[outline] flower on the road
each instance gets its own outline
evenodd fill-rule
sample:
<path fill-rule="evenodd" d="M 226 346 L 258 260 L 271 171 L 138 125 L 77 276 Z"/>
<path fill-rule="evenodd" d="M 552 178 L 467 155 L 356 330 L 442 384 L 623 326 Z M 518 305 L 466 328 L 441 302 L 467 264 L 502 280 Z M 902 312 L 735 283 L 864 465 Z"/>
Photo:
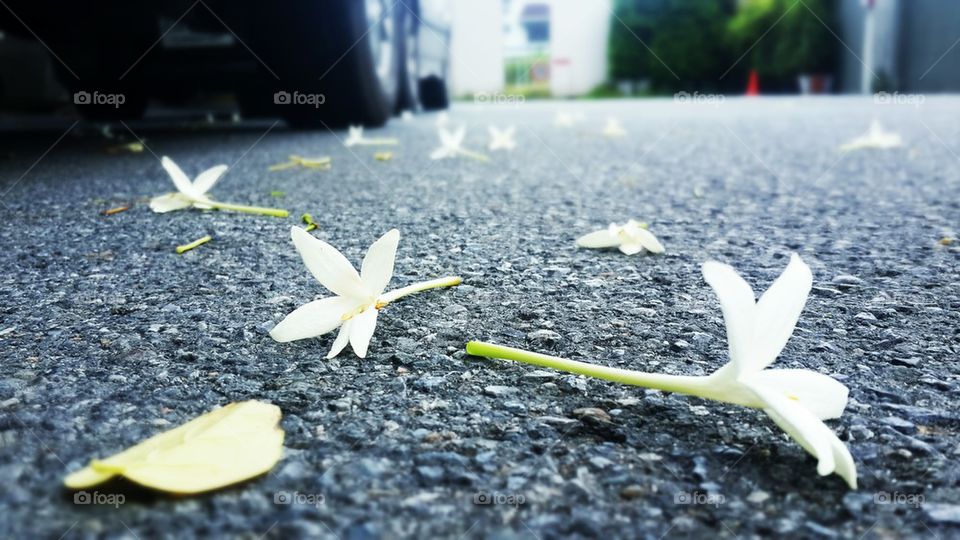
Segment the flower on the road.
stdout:
<path fill-rule="evenodd" d="M 492 125 L 487 127 L 491 138 L 488 148 L 490 151 L 494 151 L 502 149 L 511 151 L 516 147 L 516 143 L 514 139 L 515 130 L 515 126 L 512 125 L 502 130 Z"/>
<path fill-rule="evenodd" d="M 400 116 L 402 121 L 406 122 L 410 122 L 414 119 L 414 115 L 413 114 L 409 109 L 404 109 L 406 110 L 403 110 Z"/>
<path fill-rule="evenodd" d="M 861 149 L 871 148 L 880 149 L 888 149 L 898 147 L 902 145 L 902 140 L 899 134 L 892 132 L 885 131 L 876 118 L 871 124 L 866 134 L 857 137 L 845 144 L 841 145 L 840 150 L 846 152 Z"/>
<path fill-rule="evenodd" d="M 709 376 L 688 376 L 647 373 L 580 362 L 479 342 L 468 343 L 467 352 L 474 355 L 508 359 L 622 383 L 684 394 L 761 409 L 782 429 L 818 460 L 817 472 L 821 475 L 836 473 L 856 490 L 857 476 L 855 464 L 847 448 L 822 420 L 840 417 L 847 403 L 848 389 L 839 381 L 815 371 L 802 369 L 766 369 L 780 354 L 792 334 L 812 286 L 811 269 L 794 253 L 787 267 L 762 296 L 756 301 L 752 288 L 728 265 L 712 262 L 704 263 L 702 275 L 718 296 L 726 327 L 730 361 Z"/>
<path fill-rule="evenodd" d="M 486 155 L 463 148 L 462 145 L 465 137 L 466 131 L 464 126 L 460 126 L 456 131 L 452 132 L 442 127 L 438 128 L 438 134 L 441 145 L 430 154 L 430 159 L 434 160 L 452 158 L 460 155 L 481 161 L 486 161 L 489 159 Z"/>
<path fill-rule="evenodd" d="M 376 326 L 378 312 L 392 302 L 407 295 L 434 288 L 460 285 L 462 278 L 448 277 L 418 283 L 388 292 L 384 292 L 392 277 L 394 264 L 400 233 L 395 229 L 388 232 L 370 246 L 358 272 L 340 252 L 330 245 L 312 236 L 299 227 L 291 227 L 291 236 L 294 244 L 307 268 L 320 283 L 335 295 L 307 303 L 290 313 L 269 332 L 276 341 L 285 342 L 319 336 L 340 328 L 339 333 L 326 358 L 334 358 L 349 344 L 360 359 L 365 357 Z"/>
<path fill-rule="evenodd" d="M 398 145 L 398 140 L 394 138 L 368 138 L 363 135 L 363 126 L 349 126 L 348 131 L 348 136 L 344 143 L 345 147 L 351 147 L 357 145 L 377 146 L 380 145 Z"/>
<path fill-rule="evenodd" d="M 648 227 L 646 223 L 631 220 L 622 225 L 612 223 L 605 229 L 599 230 L 585 235 L 577 239 L 576 243 L 579 247 L 599 249 L 617 247 L 623 254 L 632 255 L 646 250 L 652 253 L 664 253 L 664 247 L 654 235 L 647 230 Z"/>
<path fill-rule="evenodd" d="M 571 127 L 576 123 L 582 121 L 584 117 L 582 113 L 572 113 L 564 111 L 557 111 L 554 118 L 554 124 L 559 127 Z"/>
<path fill-rule="evenodd" d="M 603 131 L 604 136 L 612 138 L 622 137 L 626 136 L 627 133 L 617 118 L 610 117 L 607 118 L 605 127 Z"/>
<path fill-rule="evenodd" d="M 290 155 L 288 161 L 270 166 L 268 170 L 272 172 L 289 169 L 295 167 L 300 167 L 323 170 L 330 170 L 332 163 L 332 158 L 327 156 L 312 158 L 304 157 L 297 155 Z"/>
<path fill-rule="evenodd" d="M 218 165 L 201 172 L 192 182 L 179 166 L 167 156 L 163 156 L 161 160 L 162 165 L 172 179 L 177 191 L 152 198 L 150 202 L 150 207 L 154 212 L 162 213 L 189 208 L 232 210 L 242 212 L 284 217 L 289 213 L 285 210 L 239 205 L 211 200 L 206 194 L 228 169 L 227 165 Z"/>
<path fill-rule="evenodd" d="M 282 457 L 284 433 L 278 424 L 281 418 L 281 410 L 275 405 L 252 400 L 232 403 L 202 415 L 178 427 L 154 436 L 126 450 L 101 460 L 95 459 L 86 467 L 67 476 L 64 481 L 66 487 L 72 489 L 84 489 L 103 483 L 119 475 L 140 485 L 167 492 L 181 494 L 195 494 L 234 484 L 260 475 L 270 470 Z"/>

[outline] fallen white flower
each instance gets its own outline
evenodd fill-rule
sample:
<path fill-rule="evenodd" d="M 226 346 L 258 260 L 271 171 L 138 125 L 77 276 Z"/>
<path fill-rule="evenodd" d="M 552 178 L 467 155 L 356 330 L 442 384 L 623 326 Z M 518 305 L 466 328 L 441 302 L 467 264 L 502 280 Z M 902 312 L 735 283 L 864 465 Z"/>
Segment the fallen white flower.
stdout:
<path fill-rule="evenodd" d="M 407 109 L 402 111 L 400 116 L 402 121 L 407 122 L 412 121 L 414 117 L 413 113 L 409 110 Z"/>
<path fill-rule="evenodd" d="M 326 358 L 333 358 L 349 344 L 360 359 L 365 357 L 376 326 L 378 312 L 392 302 L 410 294 L 434 288 L 456 286 L 462 282 L 461 277 L 448 277 L 417 283 L 385 293 L 385 289 L 392 277 L 395 257 L 400 235 L 396 229 L 389 231 L 369 247 L 359 274 L 346 258 L 335 248 L 311 235 L 299 227 L 291 227 L 291 238 L 308 270 L 325 287 L 336 295 L 307 303 L 290 313 L 269 332 L 275 341 L 284 342 L 315 337 L 341 328 Z"/>
<path fill-rule="evenodd" d="M 344 146 L 349 147 L 357 145 L 375 146 L 382 145 L 398 145 L 398 140 L 394 138 L 366 138 L 363 133 L 363 126 L 349 126 L 348 131 L 348 137 L 344 142 Z"/>
<path fill-rule="evenodd" d="M 855 138 L 849 142 L 840 146 L 840 150 L 846 152 L 855 150 L 871 148 L 882 149 L 888 149 L 898 147 L 902 145 L 902 140 L 899 134 L 891 132 L 884 131 L 878 120 L 873 120 L 867 133 Z"/>
<path fill-rule="evenodd" d="M 466 149 L 462 147 L 466 132 L 464 126 L 460 126 L 456 131 L 452 132 L 442 127 L 438 128 L 438 135 L 440 139 L 441 146 L 434 150 L 430 155 L 430 159 L 434 160 L 452 158 L 460 155 L 481 161 L 486 161 L 489 159 L 486 155 Z"/>
<path fill-rule="evenodd" d="M 225 165 L 218 165 L 201 172 L 192 183 L 189 178 L 177 164 L 167 156 L 163 156 L 161 160 L 162 165 L 171 178 L 178 191 L 154 197 L 150 200 L 150 208 L 157 213 L 162 213 L 189 208 L 230 210 L 281 217 L 287 217 L 289 213 L 285 210 L 231 204 L 211 200 L 206 194 L 225 173 L 229 167 Z"/>
<path fill-rule="evenodd" d="M 811 270 L 796 254 L 792 254 L 789 265 L 757 301 L 752 289 L 730 266 L 714 262 L 704 263 L 702 274 L 718 296 L 726 325 L 730 361 L 709 376 L 683 376 L 640 372 L 585 363 L 479 342 L 468 342 L 467 354 L 513 360 L 617 382 L 696 396 L 761 409 L 782 429 L 818 460 L 817 470 L 820 475 L 839 474 L 853 490 L 857 485 L 856 467 L 848 449 L 822 420 L 838 418 L 847 404 L 848 390 L 842 383 L 826 375 L 807 369 L 765 369 L 777 358 L 791 336 L 812 286 Z"/>
<path fill-rule="evenodd" d="M 512 125 L 503 130 L 491 125 L 487 127 L 491 138 L 488 148 L 491 151 L 495 151 L 501 149 L 511 151 L 516 148 L 516 143 L 514 139 L 515 130 L 515 126 Z"/>
<path fill-rule="evenodd" d="M 610 117 L 607 118 L 605 127 L 603 131 L 604 135 L 612 138 L 623 137 L 627 135 L 627 133 L 617 118 Z"/>
<path fill-rule="evenodd" d="M 587 234 L 577 239 L 576 243 L 579 247 L 590 248 L 606 248 L 617 247 L 623 254 L 632 255 L 640 252 L 645 249 L 652 253 L 664 253 L 664 247 L 654 235 L 647 230 L 647 224 L 630 219 L 623 226 L 612 223 L 607 228 Z"/>
<path fill-rule="evenodd" d="M 555 115 L 554 120 L 554 124 L 559 127 L 571 127 L 576 123 L 581 122 L 584 118 L 583 113 L 571 113 L 563 111 L 558 111 Z"/>

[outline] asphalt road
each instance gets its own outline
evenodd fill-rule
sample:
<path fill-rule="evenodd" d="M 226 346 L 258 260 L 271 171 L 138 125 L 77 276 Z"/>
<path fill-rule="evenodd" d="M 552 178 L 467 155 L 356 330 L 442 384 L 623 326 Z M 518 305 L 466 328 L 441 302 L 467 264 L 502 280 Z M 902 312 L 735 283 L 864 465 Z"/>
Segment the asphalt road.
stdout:
<path fill-rule="evenodd" d="M 851 98 L 728 100 L 714 105 L 655 100 L 454 107 L 450 122 L 468 124 L 466 147 L 479 150 L 487 144 L 486 124 L 516 124 L 518 148 L 483 162 L 427 160 L 437 141 L 432 114 L 394 123 L 372 134 L 400 138 L 393 161 L 375 161 L 372 147 L 343 148 L 344 132 L 299 132 L 266 123 L 179 126 L 129 124 L 150 150 L 109 155 L 104 148 L 118 143 L 86 127 L 57 123 L 37 132 L 0 134 L 0 266 L 0 534 L 5 537 L 142 538 L 220 534 L 250 538 L 399 538 L 716 537 L 954 538 L 960 536 L 959 243 L 938 243 L 957 236 L 960 219 L 960 99 L 929 96 L 920 108 Z M 760 291 L 781 272 L 793 250 L 814 270 L 814 290 L 792 338 L 775 366 L 816 369 L 848 384 L 851 400 L 842 418 L 829 423 L 850 448 L 859 469 L 860 490 L 850 492 L 839 477 L 818 477 L 815 462 L 759 411 L 465 356 L 465 341 L 481 339 L 599 363 L 668 373 L 707 374 L 726 361 L 726 343 L 719 305 L 698 270 L 709 258 L 731 263 Z M 119 483 L 96 488 L 100 496 L 123 494 L 122 504 L 80 504 L 60 485 L 65 474 L 220 405 L 249 398 L 273 402 L 284 411 L 285 457 L 269 475 L 197 498 L 167 497 Z M 290 310 L 324 292 L 303 267 L 289 239 L 289 227 L 306 211 L 322 226 L 318 233 L 356 263 L 372 240 L 394 226 L 402 232 L 393 286 L 457 273 L 464 285 L 408 297 L 384 310 L 365 361 L 348 352 L 324 361 L 334 335 L 288 344 L 275 343 L 266 332 Z M 172 187 L 154 154 L 171 156 L 190 174 L 223 162 L 233 167 L 212 193 L 223 201 L 288 208 L 290 219 L 201 211 L 153 214 L 145 202 Z M 630 217 L 645 221 L 667 247 L 660 257 L 575 249 L 576 236 Z M 904 137 L 905 148 L 840 154 L 836 146 L 864 132 L 874 116 Z M 291 154 L 333 157 L 332 170 L 266 171 Z M 630 135 L 612 140 L 599 134 L 606 116 L 618 116 Z M 552 125 L 557 109 L 583 113 L 585 121 L 564 130 Z M 207 234 L 214 240 L 181 256 L 173 248 Z M 126 203 L 132 209 L 106 217 L 100 211 Z M 293 505 L 275 501 L 296 492 Z"/>

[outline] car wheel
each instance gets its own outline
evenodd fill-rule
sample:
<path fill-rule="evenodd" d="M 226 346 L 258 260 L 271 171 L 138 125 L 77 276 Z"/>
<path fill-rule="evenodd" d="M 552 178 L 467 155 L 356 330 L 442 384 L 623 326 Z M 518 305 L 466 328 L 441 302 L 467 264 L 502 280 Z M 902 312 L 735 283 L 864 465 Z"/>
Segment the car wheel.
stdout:
<path fill-rule="evenodd" d="M 387 0 L 329 0 L 324 2 L 308 1 L 263 3 L 257 14 L 256 26 L 260 31 L 256 36 L 254 51 L 263 51 L 263 66 L 265 85 L 251 85 L 258 98 L 245 97 L 242 101 L 267 103 L 274 113 L 284 118 L 294 127 L 340 126 L 353 123 L 380 125 L 386 122 L 396 108 L 399 93 L 400 59 L 403 35 L 399 8 Z M 265 93 L 257 87 L 268 89 Z"/>

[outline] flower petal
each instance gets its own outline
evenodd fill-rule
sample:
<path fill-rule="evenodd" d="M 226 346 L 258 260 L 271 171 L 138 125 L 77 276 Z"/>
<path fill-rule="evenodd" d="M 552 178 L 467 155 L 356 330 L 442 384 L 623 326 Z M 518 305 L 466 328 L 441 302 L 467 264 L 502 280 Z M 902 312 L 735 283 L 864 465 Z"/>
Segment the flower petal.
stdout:
<path fill-rule="evenodd" d="M 351 319 L 346 321 L 341 325 L 339 333 L 325 359 L 330 359 L 336 357 L 348 345 L 353 319 Z"/>
<path fill-rule="evenodd" d="M 777 390 L 749 381 L 744 381 L 768 407 L 764 410 L 778 426 L 794 439 L 809 453 L 818 459 L 818 473 L 823 476 L 834 473 L 842 477 L 852 489 L 856 489 L 857 481 L 855 464 L 848 450 L 831 429 L 809 411 Z"/>
<path fill-rule="evenodd" d="M 761 297 L 756 306 L 753 344 L 750 356 L 747 360 L 750 364 L 747 369 L 759 371 L 773 362 L 783 349 L 793 332 L 812 286 L 812 274 L 808 266 L 794 252 L 787 267 Z"/>
<path fill-rule="evenodd" d="M 429 156 L 431 160 L 436 160 L 443 159 L 449 156 L 449 152 L 445 147 L 441 147 L 434 150 Z"/>
<path fill-rule="evenodd" d="M 664 253 L 664 247 L 654 235 L 644 228 L 636 227 L 632 232 L 633 238 L 646 249 L 652 253 Z"/>
<path fill-rule="evenodd" d="M 726 328 L 730 359 L 738 373 L 743 370 L 752 350 L 753 329 L 755 316 L 755 305 L 754 294 L 751 288 L 737 273 L 731 266 L 708 260 L 702 267 L 702 272 L 706 281 L 713 289 L 720 302 Z"/>
<path fill-rule="evenodd" d="M 605 229 L 586 234 L 577 239 L 576 246 L 587 248 L 606 248 L 619 246 L 620 240 L 616 235 L 611 233 L 608 229 Z"/>
<path fill-rule="evenodd" d="M 228 169 L 228 165 L 218 165 L 202 172 L 198 175 L 193 183 L 194 190 L 201 194 L 207 193 L 213 186 L 225 173 Z"/>
<path fill-rule="evenodd" d="M 754 374 L 750 374 L 746 378 L 758 385 L 778 391 L 790 399 L 796 402 L 816 416 L 820 420 L 839 418 L 846 406 L 849 392 L 848 388 L 840 382 L 826 375 L 808 369 L 782 369 L 778 370 L 764 370 Z"/>
<path fill-rule="evenodd" d="M 623 253 L 627 255 L 633 255 L 643 251 L 644 247 L 642 244 L 638 243 L 630 242 L 626 242 L 628 243 L 623 243 L 619 246 L 619 250 Z"/>
<path fill-rule="evenodd" d="M 170 193 L 154 197 L 150 201 L 149 205 L 152 210 L 157 213 L 165 213 L 190 207 L 192 202 L 178 193 Z"/>
<path fill-rule="evenodd" d="M 167 156 L 161 157 L 161 164 L 171 178 L 177 189 L 181 193 L 191 198 L 198 198 L 202 194 L 197 192 L 194 188 L 192 183 L 189 178 L 175 162 Z"/>
<path fill-rule="evenodd" d="M 357 301 L 348 297 L 333 296 L 310 302 L 301 306 L 289 314 L 270 331 L 271 338 L 279 342 L 286 342 L 319 336 L 334 330 L 343 323 L 343 315 L 356 308 Z"/>
<path fill-rule="evenodd" d="M 337 250 L 325 242 L 314 237 L 299 227 L 293 226 L 291 230 L 291 237 L 307 268 L 316 279 L 328 289 L 336 295 L 349 297 L 359 300 L 366 300 L 375 296 L 364 287 L 359 275 L 346 258 Z"/>
<path fill-rule="evenodd" d="M 356 355 L 361 358 L 365 358 L 371 340 L 376 326 L 378 310 L 374 308 L 369 308 L 358 315 L 351 319 L 352 324 L 350 328 L 349 341 Z"/>
<path fill-rule="evenodd" d="M 360 276 L 364 286 L 376 296 L 382 295 L 393 275 L 394 263 L 400 235 L 398 229 L 391 229 L 370 246 L 362 263 Z"/>

